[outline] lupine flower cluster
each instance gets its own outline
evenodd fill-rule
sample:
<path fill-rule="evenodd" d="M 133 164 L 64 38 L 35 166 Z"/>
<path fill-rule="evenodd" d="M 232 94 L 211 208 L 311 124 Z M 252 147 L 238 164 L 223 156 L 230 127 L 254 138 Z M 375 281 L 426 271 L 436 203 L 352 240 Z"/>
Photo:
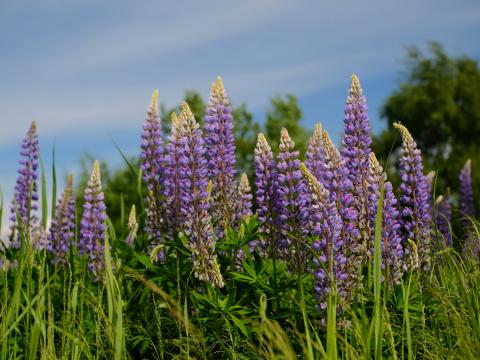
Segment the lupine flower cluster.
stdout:
<path fill-rule="evenodd" d="M 180 204 L 181 204 L 180 181 L 180 172 L 181 168 L 180 150 L 186 146 L 187 139 L 182 135 L 182 123 L 175 113 L 172 113 L 171 120 L 171 131 L 169 137 L 169 141 L 166 147 L 166 154 L 164 158 L 164 163 L 163 192 L 165 205 L 165 214 L 167 234 L 170 238 L 174 236 L 175 232 L 180 226 L 182 219 Z"/>
<path fill-rule="evenodd" d="M 322 141 L 324 148 L 325 160 L 323 164 L 322 176 L 320 180 L 324 186 L 329 192 L 331 201 L 335 203 L 338 212 L 342 220 L 341 236 L 344 248 L 343 251 L 348 260 L 345 266 L 347 275 L 346 284 L 351 291 L 362 278 L 361 271 L 362 259 L 356 245 L 361 242 L 359 229 L 357 223 L 357 213 L 352 192 L 354 186 L 348 176 L 349 172 L 345 161 L 331 139 L 327 131 L 323 130 L 322 135 Z"/>
<path fill-rule="evenodd" d="M 218 235 L 222 238 L 224 229 L 232 225 L 235 220 L 236 214 L 236 188 L 237 190 L 236 177 L 235 141 L 233 131 L 234 126 L 232 112 L 232 108 L 221 78 L 219 76 L 211 88 L 211 92 L 208 105 L 206 109 L 205 122 L 205 141 L 206 155 L 208 163 L 208 177 L 212 182 L 212 216 L 217 224 Z"/>
<path fill-rule="evenodd" d="M 74 240 L 75 234 L 75 200 L 73 190 L 73 177 L 71 174 L 68 178 L 66 186 L 62 196 L 58 201 L 55 218 L 52 220 L 48 236 L 47 250 L 52 254 L 52 263 L 60 265 L 65 265 L 67 261 L 67 256 L 71 245 Z"/>
<path fill-rule="evenodd" d="M 404 248 L 408 263 L 408 257 L 411 253 L 407 241 L 412 240 L 416 245 L 418 250 L 419 266 L 424 270 L 429 270 L 431 265 L 431 214 L 427 180 L 423 172 L 423 167 L 421 153 L 411 135 L 405 126 L 399 123 L 394 123 L 395 128 L 399 130 L 403 141 L 402 154 L 399 167 L 401 179 L 399 200 L 400 210 L 400 222 Z"/>
<path fill-rule="evenodd" d="M 290 137 L 286 129 L 282 129 L 280 136 L 279 153 L 277 159 L 276 176 L 276 197 L 275 210 L 277 214 L 277 227 L 279 231 L 280 238 L 278 244 L 279 248 L 284 252 L 286 251 L 293 256 L 294 266 L 297 272 L 301 272 L 303 268 L 305 254 L 300 243 L 299 238 L 308 231 L 309 211 L 309 194 L 306 182 L 303 178 L 300 167 L 299 152 L 294 149 L 294 143 Z"/>
<path fill-rule="evenodd" d="M 343 251 L 343 240 L 341 236 L 342 220 L 337 211 L 335 203 L 330 199 L 329 192 L 308 170 L 305 165 L 302 164 L 301 170 L 310 187 L 311 195 L 311 217 L 312 233 L 314 240 L 312 247 L 318 254 L 313 260 L 315 267 L 314 274 L 317 280 L 314 290 L 319 300 L 319 308 L 324 311 L 327 307 L 327 298 L 334 285 L 342 302 L 347 296 L 344 284 L 349 275 L 345 271 L 346 257 Z"/>
<path fill-rule="evenodd" d="M 189 246 L 192 251 L 195 271 L 195 276 L 202 280 L 209 282 L 219 287 L 223 287 L 223 279 L 218 267 L 215 250 L 215 240 L 209 211 L 210 207 L 208 187 L 206 151 L 202 132 L 187 103 L 184 103 L 180 114 L 182 145 L 178 150 L 179 162 L 179 178 L 180 208 L 182 220 L 182 229 L 189 238 Z"/>
<path fill-rule="evenodd" d="M 476 238 L 472 224 L 472 218 L 475 214 L 473 195 L 471 180 L 471 161 L 469 158 L 466 162 L 459 175 L 460 189 L 460 197 L 459 206 L 462 217 L 462 221 L 466 235 L 466 239 L 463 250 L 465 254 L 470 254 L 477 258 L 480 253 L 479 239 Z"/>
<path fill-rule="evenodd" d="M 151 102 L 147 112 L 146 120 L 143 126 L 143 131 L 141 137 L 141 150 L 140 159 L 143 179 L 147 187 L 146 206 L 147 215 L 145 223 L 146 231 L 152 243 L 157 243 L 161 237 L 163 224 L 162 208 L 160 202 L 161 184 L 160 178 L 163 172 L 163 145 L 161 120 L 159 115 L 158 106 L 158 91 L 154 91 Z"/>
<path fill-rule="evenodd" d="M 98 279 L 103 276 L 105 267 L 105 258 L 104 258 L 106 231 L 106 206 L 104 200 L 104 196 L 101 183 L 99 163 L 96 160 L 93 165 L 92 173 L 84 192 L 84 201 L 82 218 L 80 224 L 79 255 L 85 254 L 88 258 L 88 268 L 93 273 L 94 277 Z"/>
<path fill-rule="evenodd" d="M 153 94 L 142 133 L 140 163 L 146 191 L 145 231 L 150 241 L 151 258 L 154 263 L 167 259 L 172 240 L 184 240 L 191 253 L 193 272 L 196 277 L 217 287 L 225 286 L 217 257 L 217 241 L 224 241 L 227 229 L 238 226 L 256 216 L 258 223 L 258 236 L 249 245 L 249 250 L 263 257 L 285 262 L 294 275 L 302 277 L 307 270 L 315 277 L 314 291 L 321 311 L 325 311 L 328 295 L 336 290 L 341 307 L 350 304 L 356 289 L 362 286 L 362 279 L 372 265 L 377 208 L 382 208 L 381 241 L 383 280 L 391 286 L 399 283 L 404 272 L 415 269 L 428 270 L 431 266 L 433 225 L 445 246 L 452 246 L 450 227 L 452 204 L 449 192 L 437 198 L 433 210 L 430 205 L 434 188 L 434 172 L 424 175 L 421 153 L 409 131 L 399 123 L 393 124 L 401 133 L 402 145 L 399 171 L 401 182 L 397 195 L 372 150 L 366 101 L 358 78 L 353 74 L 346 102 L 342 147 L 338 149 L 326 131 L 318 123 L 309 142 L 304 165 L 287 130 L 281 129 L 278 153 L 276 157 L 263 134 L 259 134 L 254 153 L 254 178 L 255 202 L 246 173 L 237 178 L 232 108 L 221 78 L 214 82 L 205 116 L 205 128 L 201 129 L 187 103 L 183 103 L 180 115 L 172 113 L 170 133 L 165 146 L 158 106 L 158 91 Z M 74 249 L 75 219 L 73 185 L 70 177 L 58 205 L 48 233 L 39 227 L 37 186 L 39 154 L 36 124 L 32 124 L 22 145 L 20 166 L 11 213 L 11 247 L 19 247 L 19 231 L 24 231 L 33 242 L 45 240 L 54 265 L 64 266 Z M 96 279 L 102 278 L 105 270 L 106 212 L 98 162 L 94 162 L 90 179 L 84 191 L 83 213 L 80 223 L 78 249 L 79 255 L 87 257 L 88 267 Z M 460 207 L 467 236 L 464 254 L 478 256 L 480 247 L 469 220 L 474 214 L 471 180 L 471 162 L 467 161 L 460 174 Z M 128 221 L 126 243 L 133 246 L 142 217 L 132 206 Z M 247 258 L 248 249 L 238 249 L 230 254 L 237 268 L 241 270 L 242 260 Z M 383 203 L 378 204 L 383 189 Z"/>
<path fill-rule="evenodd" d="M 259 224 L 259 232 L 261 235 L 261 249 L 271 257 L 275 258 L 278 251 L 277 247 L 278 235 L 275 226 L 277 216 L 274 208 L 276 200 L 276 187 L 275 183 L 276 175 L 276 165 L 272 150 L 264 135 L 260 133 L 256 144 L 254 161 L 255 177 L 257 213 Z"/>
<path fill-rule="evenodd" d="M 305 165 L 311 174 L 320 182 L 323 177 L 323 170 L 325 166 L 325 151 L 323 142 L 322 138 L 323 134 L 321 123 L 317 123 L 315 126 L 314 133 L 310 139 L 309 139 L 307 151 L 305 155 Z"/>
<path fill-rule="evenodd" d="M 248 177 L 246 173 L 242 173 L 239 184 L 238 189 L 238 200 L 239 202 L 238 207 L 237 218 L 240 219 L 248 217 L 252 215 L 252 202 L 253 196 L 251 193 L 251 188 L 249 182 Z"/>
<path fill-rule="evenodd" d="M 403 262 L 403 251 L 400 234 L 400 224 L 398 220 L 399 212 L 397 209 L 397 200 L 393 192 L 392 184 L 386 180 L 386 176 L 373 151 L 370 155 L 370 175 L 369 179 L 370 187 L 370 204 L 378 204 L 380 194 L 381 186 L 384 186 L 384 195 L 382 211 L 382 225 L 381 240 L 382 262 L 382 269 L 384 269 L 385 278 L 390 284 L 399 283 L 403 274 L 402 268 Z M 375 220 L 372 216 L 370 220 L 372 225 L 372 235 L 374 238 L 374 230 Z M 371 210 L 371 216 L 376 215 L 376 211 Z"/>
<path fill-rule="evenodd" d="M 348 170 L 348 176 L 353 185 L 352 192 L 354 199 L 354 204 L 357 214 L 357 223 L 360 233 L 360 240 L 353 248 L 359 257 L 367 256 L 369 262 L 373 256 L 369 250 L 373 248 L 370 234 L 371 224 L 370 224 L 368 183 L 369 161 L 372 140 L 370 134 L 370 128 L 368 120 L 368 110 L 365 97 L 358 78 L 356 75 L 352 75 L 351 83 L 345 107 L 344 130 L 343 146 L 341 150 L 342 156 L 345 159 Z"/>
<path fill-rule="evenodd" d="M 14 199 L 12 203 L 10 220 L 12 221 L 10 241 L 12 247 L 19 248 L 20 246 L 19 229 L 29 236 L 35 235 L 30 232 L 39 227 L 37 213 L 38 207 L 38 185 L 39 147 L 36 121 L 32 121 L 26 136 L 23 141 L 21 147 L 18 175 L 15 188 Z"/>

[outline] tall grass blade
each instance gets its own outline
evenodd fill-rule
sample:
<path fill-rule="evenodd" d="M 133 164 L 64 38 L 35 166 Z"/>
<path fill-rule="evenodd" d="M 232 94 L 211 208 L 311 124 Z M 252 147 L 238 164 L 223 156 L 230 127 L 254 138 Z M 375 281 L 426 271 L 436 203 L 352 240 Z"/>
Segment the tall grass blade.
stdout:
<path fill-rule="evenodd" d="M 46 176 L 44 168 L 43 162 L 40 158 L 40 165 L 42 174 L 41 177 L 41 182 L 42 186 L 41 195 L 42 202 L 41 207 L 42 205 L 42 211 L 41 215 L 42 219 L 41 224 L 42 222 L 43 229 L 47 229 L 48 212 L 47 193 Z"/>
<path fill-rule="evenodd" d="M 55 144 L 53 145 L 52 156 L 52 192 L 51 213 L 51 218 L 54 219 L 56 214 L 57 183 L 57 178 L 55 161 Z"/>

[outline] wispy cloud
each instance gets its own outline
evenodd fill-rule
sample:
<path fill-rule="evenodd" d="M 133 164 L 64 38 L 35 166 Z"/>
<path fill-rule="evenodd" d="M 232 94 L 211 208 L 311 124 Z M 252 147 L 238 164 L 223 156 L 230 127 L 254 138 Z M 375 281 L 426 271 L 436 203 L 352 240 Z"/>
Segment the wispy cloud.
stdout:
<path fill-rule="evenodd" d="M 75 3 L 71 7 L 60 1 L 50 0 L 42 7 L 36 3 L 5 5 L 0 20 L 2 55 L 0 59 L 0 76 L 3 80 L 0 90 L 0 122 L 7 124 L 0 133 L 0 148 L 18 142 L 32 118 L 38 119 L 42 133 L 46 135 L 60 134 L 74 131 L 80 134 L 95 131 L 107 134 L 113 128 L 134 128 L 142 120 L 149 93 L 158 86 L 163 101 L 170 105 L 178 102 L 186 88 L 196 88 L 206 95 L 211 81 L 219 74 L 223 76 L 234 102 L 248 102 L 251 108 L 265 108 L 271 95 L 292 91 L 300 96 L 346 82 L 352 71 L 368 77 L 394 71 L 404 45 L 423 44 L 429 39 L 443 40 L 450 48 L 479 53 L 478 42 L 471 29 L 480 30 L 480 6 L 478 1 L 462 0 L 456 3 L 444 0 L 406 1 L 399 3 L 374 0 L 366 4 L 358 1 L 330 2 L 280 0 L 229 2 L 209 0 L 200 2 L 149 1 L 145 2 L 89 2 Z"/>

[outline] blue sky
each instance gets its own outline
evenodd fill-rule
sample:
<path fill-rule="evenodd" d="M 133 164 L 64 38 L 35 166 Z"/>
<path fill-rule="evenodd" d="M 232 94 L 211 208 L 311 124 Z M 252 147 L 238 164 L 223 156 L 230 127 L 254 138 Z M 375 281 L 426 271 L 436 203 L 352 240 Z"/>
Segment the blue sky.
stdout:
<path fill-rule="evenodd" d="M 121 159 L 112 142 L 113 138 L 128 155 L 137 154 L 141 126 L 152 90 L 158 87 L 161 101 L 169 106 L 179 103 L 186 89 L 197 89 L 207 99 L 210 84 L 218 74 L 222 76 L 233 103 L 247 102 L 258 120 L 262 122 L 270 97 L 291 92 L 298 96 L 304 111 L 306 125 L 310 127 L 320 120 L 331 134 L 339 136 L 342 127 L 343 105 L 351 73 L 359 74 L 368 101 L 373 131 L 383 128 L 378 116 L 378 108 L 400 78 L 406 46 L 415 45 L 424 48 L 428 40 L 440 41 L 450 53 L 480 57 L 480 4 L 479 0 L 327 1 L 246 0 L 240 1 L 82 1 L 49 0 L 30 2 L 1 0 L 0 5 L 0 182 L 6 197 L 10 198 L 15 179 L 19 145 L 31 119 L 37 119 L 45 166 L 51 167 L 51 147 L 56 144 L 59 175 L 78 171 L 78 160 L 86 150 L 98 158 L 120 165 Z"/>

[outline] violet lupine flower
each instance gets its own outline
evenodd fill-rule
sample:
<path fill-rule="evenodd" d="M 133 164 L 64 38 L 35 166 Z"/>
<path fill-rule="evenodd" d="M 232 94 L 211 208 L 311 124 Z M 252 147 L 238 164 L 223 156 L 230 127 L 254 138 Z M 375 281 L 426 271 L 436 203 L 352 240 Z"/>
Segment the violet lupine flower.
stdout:
<path fill-rule="evenodd" d="M 430 203 L 428 199 L 428 187 L 426 179 L 423 173 L 423 168 L 421 152 L 406 127 L 399 123 L 394 123 L 394 127 L 398 129 L 402 137 L 403 144 L 402 149 L 399 168 L 401 179 L 399 198 L 401 232 L 404 249 L 406 265 L 407 268 L 412 268 L 416 262 L 412 257 L 412 250 L 408 240 L 411 239 L 416 246 L 418 253 L 419 267 L 427 272 L 430 268 L 431 262 L 431 216 Z"/>
<path fill-rule="evenodd" d="M 322 136 L 322 127 L 320 123 L 316 123 L 314 133 L 310 139 L 309 139 L 307 151 L 305 155 L 305 164 L 308 170 L 315 176 L 317 180 L 321 181 L 322 175 L 322 170 L 324 165 L 325 157 Z"/>
<path fill-rule="evenodd" d="M 166 146 L 166 152 L 164 165 L 163 192 L 165 204 L 165 221 L 167 230 L 167 234 L 171 239 L 176 235 L 181 226 L 182 219 L 181 208 L 181 202 L 180 183 L 181 179 L 180 172 L 182 168 L 180 161 L 180 150 L 186 146 L 187 138 L 183 136 L 181 132 L 182 128 L 181 119 L 177 118 L 176 114 L 172 112 L 171 119 L 171 131 L 169 137 L 169 141 Z"/>
<path fill-rule="evenodd" d="M 345 131 L 341 153 L 346 162 L 346 166 L 349 172 L 348 176 L 353 185 L 352 192 L 354 198 L 357 215 L 357 223 L 360 233 L 360 239 L 357 249 L 359 258 L 365 256 L 367 261 L 371 261 L 371 255 L 368 249 L 372 248 L 372 240 L 370 234 L 370 224 L 368 184 L 369 162 L 372 140 L 370 134 L 370 128 L 368 120 L 368 111 L 365 98 L 358 77 L 352 74 L 351 84 L 346 102 L 344 119 Z"/>
<path fill-rule="evenodd" d="M 232 225 L 236 217 L 236 192 L 237 186 L 235 178 L 236 174 L 235 143 L 233 131 L 234 126 L 232 112 L 232 108 L 221 78 L 219 76 L 216 81 L 212 84 L 210 97 L 205 116 L 205 142 L 206 154 L 208 162 L 208 178 L 213 181 L 212 194 L 212 217 L 218 221 L 217 228 L 219 237 L 223 237 L 223 233 L 224 229 Z"/>
<path fill-rule="evenodd" d="M 237 219 L 243 219 L 252 215 L 252 199 L 253 197 L 251 193 L 251 188 L 249 182 L 248 177 L 246 173 L 242 173 L 238 188 L 238 206 Z"/>
<path fill-rule="evenodd" d="M 355 287 L 361 280 L 361 268 L 363 257 L 359 256 L 360 233 L 357 224 L 357 215 L 352 190 L 353 185 L 348 176 L 349 172 L 344 159 L 341 156 L 330 137 L 327 131 L 322 130 L 322 140 L 324 156 L 324 160 L 322 163 L 320 182 L 329 193 L 329 198 L 335 205 L 338 213 L 342 219 L 341 238 L 344 249 L 342 251 L 348 259 L 346 266 L 346 272 L 348 275 L 348 279 L 344 279 L 350 288 Z"/>
<path fill-rule="evenodd" d="M 163 221 L 160 199 L 161 191 L 161 176 L 163 169 L 162 163 L 163 151 L 162 128 L 158 108 L 158 91 L 155 89 L 148 110 L 141 137 L 141 150 L 140 161 L 143 179 L 147 187 L 148 192 L 145 199 L 146 205 L 146 211 L 145 230 L 151 242 L 158 243 L 161 236 Z"/>
<path fill-rule="evenodd" d="M 103 276 L 105 267 L 104 251 L 104 247 L 106 235 L 106 206 L 104 202 L 104 196 L 101 183 L 99 163 L 96 160 L 93 165 L 91 176 L 84 191 L 83 215 L 80 224 L 79 255 L 87 254 L 88 258 L 88 268 L 97 280 Z"/>
<path fill-rule="evenodd" d="M 67 258 L 70 246 L 75 236 L 75 200 L 73 190 L 73 177 L 71 174 L 68 178 L 66 186 L 62 196 L 58 201 L 55 218 L 52 220 L 47 240 L 47 249 L 52 255 L 52 263 L 56 265 L 60 265 L 64 266 L 67 262 Z"/>
<path fill-rule="evenodd" d="M 300 168 L 308 184 L 311 192 L 311 221 L 312 233 L 315 238 L 312 247 L 317 254 L 313 261 L 315 267 L 314 274 L 316 278 L 316 282 L 314 288 L 319 304 L 319 310 L 323 312 L 327 307 L 327 298 L 334 284 L 339 298 L 339 304 L 342 305 L 349 296 L 348 292 L 349 288 L 345 286 L 345 282 L 348 278 L 348 274 L 345 271 L 345 265 L 347 260 L 342 250 L 344 249 L 343 242 L 341 236 L 342 220 L 336 209 L 335 203 L 330 200 L 329 192 L 325 188 L 308 170 L 303 163 Z"/>
<path fill-rule="evenodd" d="M 215 241 L 209 213 L 209 199 L 207 169 L 207 163 L 202 132 L 187 103 L 183 102 L 180 118 L 180 126 L 181 145 L 178 150 L 180 169 L 180 175 L 179 190 L 181 202 L 181 209 L 183 230 L 189 239 L 189 246 L 192 252 L 195 275 L 198 279 L 208 282 L 218 287 L 224 287 L 223 279 L 217 261 L 215 250 Z"/>
<path fill-rule="evenodd" d="M 400 224 L 398 220 L 399 212 L 397 209 L 397 200 L 393 192 L 392 184 L 386 180 L 386 175 L 379 163 L 373 151 L 370 155 L 370 175 L 369 179 L 370 187 L 370 204 L 378 204 L 380 196 L 380 186 L 384 185 L 384 195 L 382 207 L 382 227 L 381 238 L 382 268 L 384 271 L 387 282 L 391 284 L 399 284 L 403 274 L 403 251 L 400 233 Z M 370 221 L 372 225 L 371 234 L 373 239 L 375 235 L 375 227 L 377 208 L 370 211 L 371 217 Z M 372 254 L 375 249 L 371 249 Z"/>
<path fill-rule="evenodd" d="M 439 237 L 440 235 L 441 245 L 444 247 L 452 247 L 452 241 L 451 230 L 450 226 L 452 217 L 452 206 L 449 192 L 448 189 L 445 196 L 440 195 L 437 199 L 435 203 L 435 219 Z"/>
<path fill-rule="evenodd" d="M 20 241 L 19 230 L 22 229 L 26 237 L 30 240 L 32 230 L 39 227 L 38 218 L 36 214 L 38 207 L 38 183 L 39 147 L 36 122 L 32 121 L 28 131 L 22 143 L 19 162 L 20 166 L 16 183 L 14 195 L 14 199 L 12 203 L 10 220 L 12 221 L 10 243 L 13 248 L 20 248 Z"/>
<path fill-rule="evenodd" d="M 255 176 L 256 196 L 257 208 L 256 212 L 258 216 L 259 226 L 259 232 L 261 236 L 261 247 L 263 252 L 267 253 L 271 258 L 276 258 L 278 250 L 277 247 L 278 236 L 275 225 L 276 221 L 275 203 L 276 195 L 276 165 L 271 148 L 263 134 L 259 132 L 254 153 L 254 162 Z"/>
<path fill-rule="evenodd" d="M 465 255 L 469 254 L 477 258 L 480 253 L 480 246 L 479 241 L 475 235 L 472 225 L 472 218 L 475 214 L 474 200 L 473 196 L 471 180 L 471 161 L 469 158 L 466 162 L 459 175 L 460 191 L 459 207 L 462 215 L 462 221 L 466 235 L 463 252 Z"/>
<path fill-rule="evenodd" d="M 304 179 L 300 168 L 299 151 L 294 150 L 294 143 L 287 131 L 284 127 L 281 131 L 279 147 L 279 153 L 277 157 L 277 166 L 276 187 L 277 195 L 275 207 L 278 215 L 277 224 L 281 236 L 279 246 L 286 250 L 290 249 L 288 255 L 294 265 L 298 274 L 302 273 L 305 258 L 308 254 L 301 240 L 302 235 L 308 235 L 309 207 L 309 195 L 308 186 Z"/>

